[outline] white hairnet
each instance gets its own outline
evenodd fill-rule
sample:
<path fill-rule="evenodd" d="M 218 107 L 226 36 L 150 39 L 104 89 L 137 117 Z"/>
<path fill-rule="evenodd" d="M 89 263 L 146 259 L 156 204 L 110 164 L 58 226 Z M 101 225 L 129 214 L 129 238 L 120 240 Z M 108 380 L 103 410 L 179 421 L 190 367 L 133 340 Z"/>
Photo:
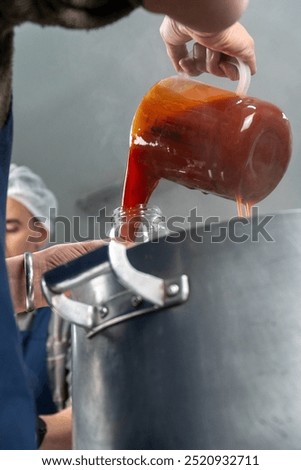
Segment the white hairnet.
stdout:
<path fill-rule="evenodd" d="M 13 163 L 10 166 L 8 185 L 8 197 L 15 199 L 26 207 L 32 214 L 36 218 L 42 222 L 50 234 L 52 226 L 50 218 L 50 208 L 54 208 L 56 211 L 52 211 L 53 217 L 57 211 L 57 200 L 53 193 L 46 186 L 41 177 L 36 174 L 26 166 L 19 166 Z"/>

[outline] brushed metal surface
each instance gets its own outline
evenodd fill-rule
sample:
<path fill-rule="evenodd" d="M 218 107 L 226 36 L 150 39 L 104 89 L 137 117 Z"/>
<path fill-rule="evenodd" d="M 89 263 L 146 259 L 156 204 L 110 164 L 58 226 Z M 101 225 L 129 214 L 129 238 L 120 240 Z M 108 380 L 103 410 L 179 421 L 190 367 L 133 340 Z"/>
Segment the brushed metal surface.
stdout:
<path fill-rule="evenodd" d="M 106 330 L 88 340 L 84 328 L 73 327 L 73 379 L 74 447 L 78 449 L 301 449 L 301 213 L 297 211 L 275 215 L 265 228 L 274 241 L 267 241 L 260 235 L 257 242 L 250 239 L 255 227 L 251 223 L 235 225 L 235 236 L 247 235 L 248 239 L 243 243 L 234 243 L 229 224 L 217 224 L 206 230 L 199 228 L 181 234 L 187 238 L 178 244 L 165 241 L 137 246 L 128 256 L 135 267 L 161 277 L 172 277 L 183 273 L 189 276 L 190 296 L 186 303 L 162 312 L 134 319 Z M 95 278 L 90 285 L 80 287 L 86 293 L 85 300 L 92 302 L 99 297 L 98 282 Z M 221 233 L 224 226 L 228 237 L 223 243 L 213 243 L 211 239 Z M 204 236 L 202 244 L 192 241 L 196 234 Z M 100 280 L 101 289 L 106 288 L 105 283 Z"/>

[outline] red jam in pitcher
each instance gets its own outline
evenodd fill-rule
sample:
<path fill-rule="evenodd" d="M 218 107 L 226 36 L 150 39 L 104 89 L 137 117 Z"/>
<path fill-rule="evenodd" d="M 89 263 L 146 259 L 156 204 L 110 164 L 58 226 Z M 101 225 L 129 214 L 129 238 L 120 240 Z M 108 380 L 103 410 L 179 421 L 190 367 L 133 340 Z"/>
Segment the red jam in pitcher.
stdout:
<path fill-rule="evenodd" d="M 147 203 L 161 178 L 167 179 L 179 184 L 236 201 L 239 207 L 250 207 L 263 199 L 274 190 L 282 178 L 287 168 L 291 154 L 291 132 L 289 122 L 284 113 L 276 106 L 267 102 L 208 85 L 194 80 L 180 77 L 171 77 L 162 80 L 152 87 L 142 100 L 137 110 L 132 123 L 128 161 L 123 190 L 122 206 L 126 209 Z"/>

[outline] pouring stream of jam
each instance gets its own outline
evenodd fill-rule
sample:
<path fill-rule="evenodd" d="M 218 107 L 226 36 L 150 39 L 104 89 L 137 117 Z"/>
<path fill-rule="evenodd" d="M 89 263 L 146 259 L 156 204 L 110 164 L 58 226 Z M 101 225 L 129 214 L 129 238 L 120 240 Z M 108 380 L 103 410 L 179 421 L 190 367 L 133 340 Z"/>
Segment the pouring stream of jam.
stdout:
<path fill-rule="evenodd" d="M 291 134 L 289 122 L 283 112 L 273 104 L 250 97 L 242 97 L 233 92 L 210 86 L 200 82 L 180 77 L 170 77 L 159 82 L 146 94 L 137 110 L 132 123 L 128 161 L 123 190 L 122 205 L 125 210 L 132 208 L 140 204 L 147 204 L 161 177 L 192 189 L 196 189 L 236 201 L 239 216 L 250 215 L 252 205 L 264 199 L 278 184 L 286 171 L 291 153 Z"/>

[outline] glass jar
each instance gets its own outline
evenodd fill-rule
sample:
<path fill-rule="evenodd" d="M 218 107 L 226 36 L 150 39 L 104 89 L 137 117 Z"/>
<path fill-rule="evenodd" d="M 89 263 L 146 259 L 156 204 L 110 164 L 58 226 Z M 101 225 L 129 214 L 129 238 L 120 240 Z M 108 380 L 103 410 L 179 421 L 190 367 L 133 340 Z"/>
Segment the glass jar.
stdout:
<path fill-rule="evenodd" d="M 155 242 L 161 237 L 166 235 L 167 233 L 164 216 L 159 208 L 155 206 L 149 207 L 143 204 L 141 204 L 128 209 L 126 209 L 122 206 L 115 209 L 112 216 L 112 225 L 110 229 L 110 237 L 120 241 L 136 243 L 141 243 L 151 241 Z"/>

